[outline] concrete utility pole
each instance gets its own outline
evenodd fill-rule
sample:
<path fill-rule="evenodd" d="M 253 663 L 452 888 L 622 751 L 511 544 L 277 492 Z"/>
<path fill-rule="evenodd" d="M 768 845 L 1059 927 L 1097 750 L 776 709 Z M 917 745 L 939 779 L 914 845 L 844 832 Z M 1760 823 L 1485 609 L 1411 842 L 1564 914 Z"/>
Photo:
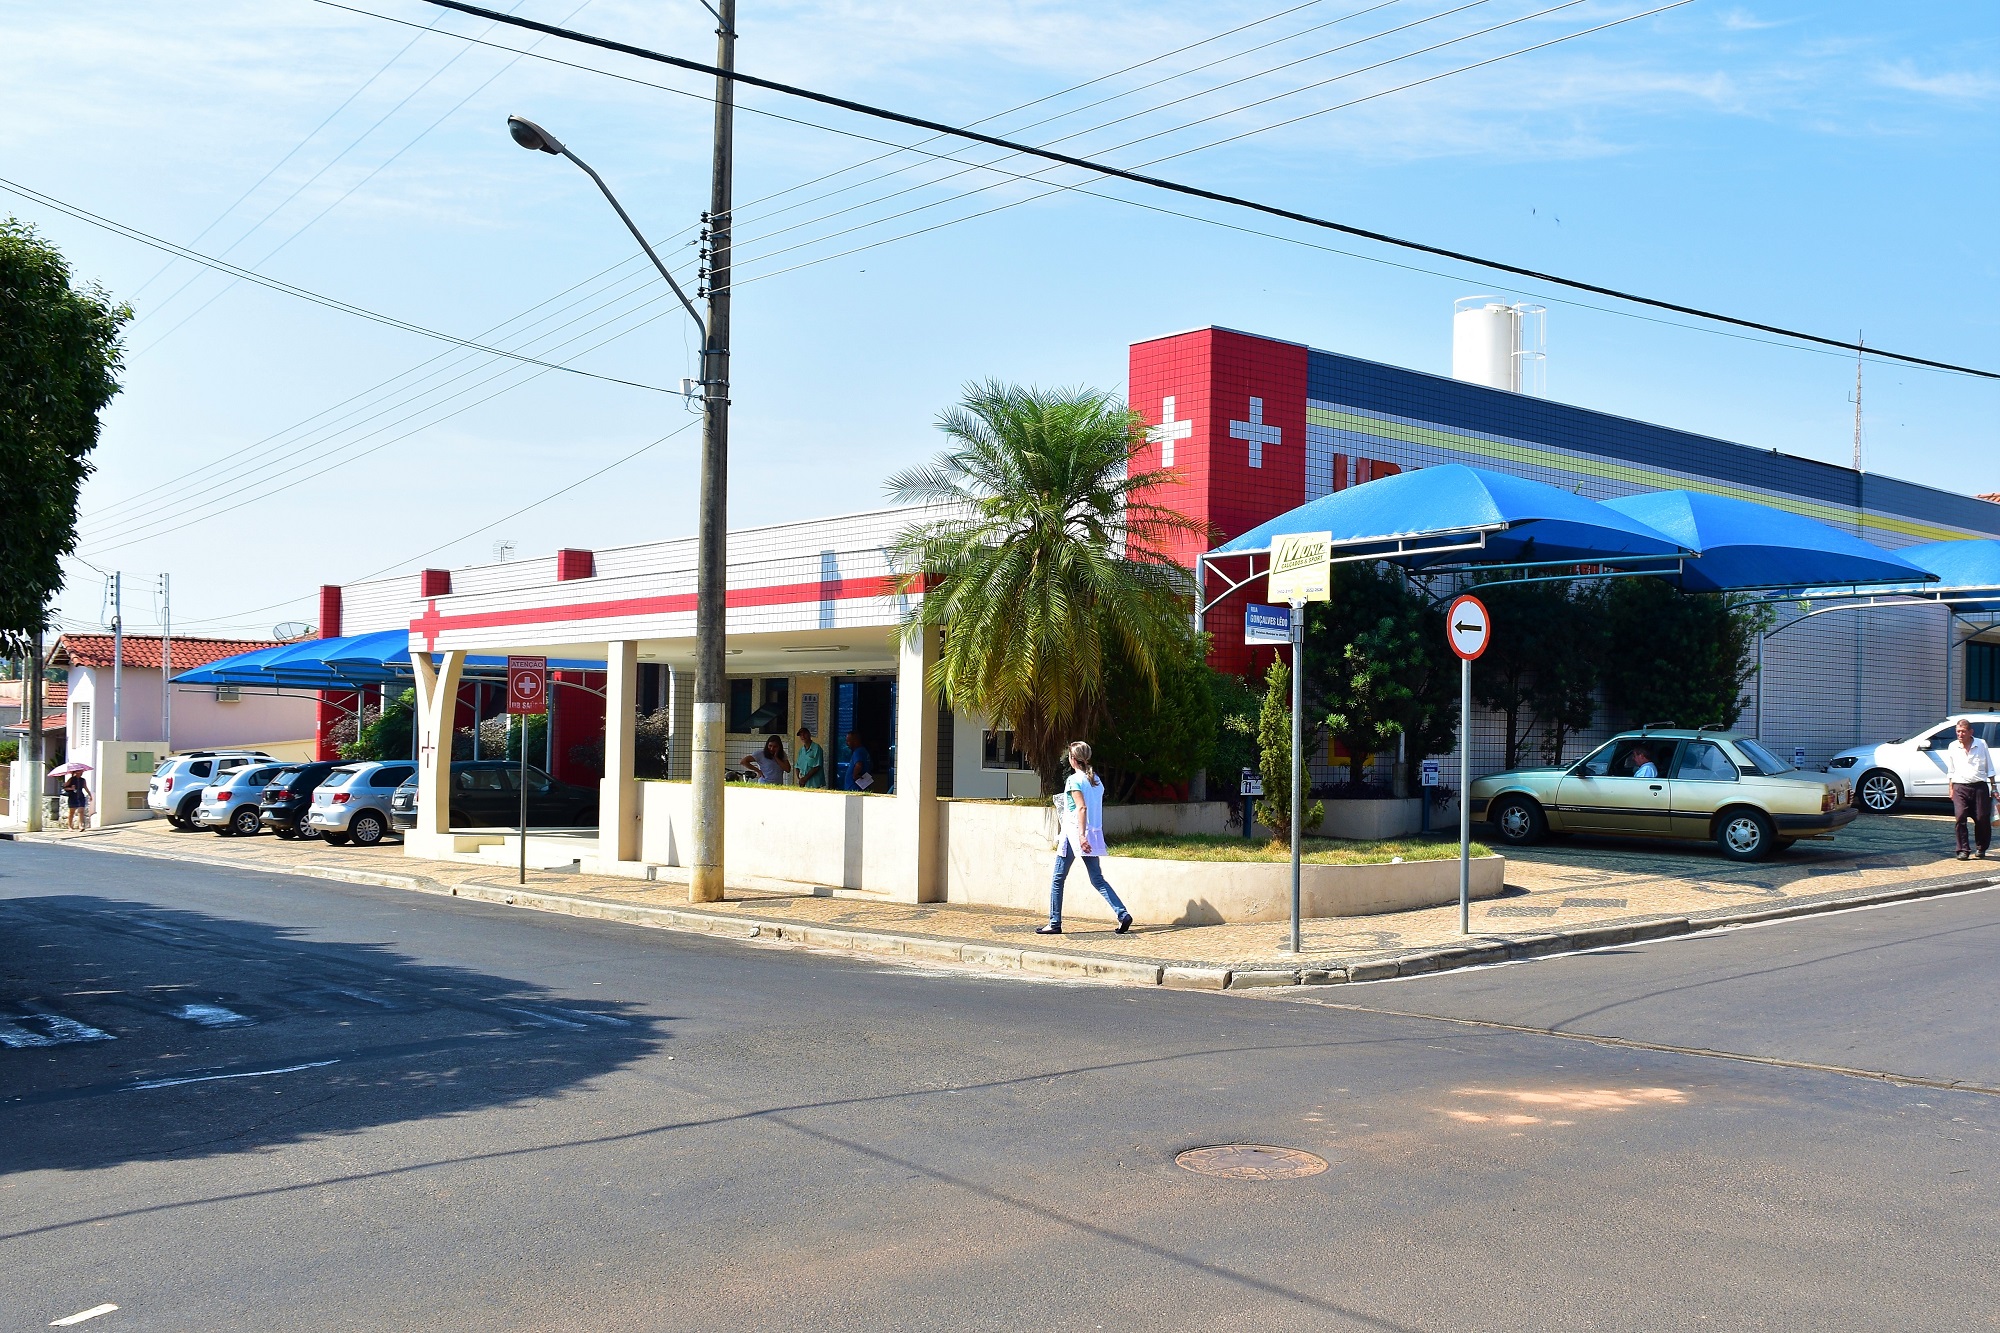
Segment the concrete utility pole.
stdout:
<path fill-rule="evenodd" d="M 24 756 L 30 761 L 28 800 L 24 823 L 28 831 L 39 831 L 43 825 L 42 816 L 46 767 L 44 736 L 44 699 L 43 678 L 45 669 L 43 625 L 38 623 L 29 639 L 29 675 L 26 681 L 28 730 L 24 739 L 27 748 Z M 46 609 L 41 619 L 46 622 Z"/>
<path fill-rule="evenodd" d="M 162 609 L 162 748 L 167 754 L 172 752 L 171 733 L 172 645 L 170 589 L 170 576 L 164 573 L 161 577 Z"/>
<path fill-rule="evenodd" d="M 692 785 L 694 831 L 689 900 L 712 903 L 724 899 L 724 823 L 726 678 L 727 492 L 733 161 L 733 79 L 716 78 L 711 204 L 707 218 L 709 311 L 703 373 L 705 405 L 697 555 L 697 654 L 693 720 Z M 721 0 L 711 9 L 718 21 L 718 70 L 734 72 L 736 0 Z"/>
<path fill-rule="evenodd" d="M 113 701 L 111 725 L 111 739 L 115 742 L 121 740 L 122 702 L 123 639 L 122 630 L 122 572 L 116 572 L 112 575 L 113 601 Z"/>

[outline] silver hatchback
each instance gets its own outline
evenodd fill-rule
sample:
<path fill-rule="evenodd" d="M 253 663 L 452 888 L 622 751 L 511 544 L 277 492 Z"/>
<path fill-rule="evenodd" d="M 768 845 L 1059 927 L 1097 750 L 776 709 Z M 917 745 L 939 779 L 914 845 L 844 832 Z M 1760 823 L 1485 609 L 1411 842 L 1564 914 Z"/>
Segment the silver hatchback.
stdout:
<path fill-rule="evenodd" d="M 366 761 L 342 766 L 329 773 L 315 789 L 305 823 L 331 845 L 342 845 L 351 840 L 360 846 L 376 846 L 391 830 L 391 800 L 397 788 L 417 770 L 414 761 Z"/>
<path fill-rule="evenodd" d="M 260 798 L 265 786 L 286 766 L 279 762 L 236 768 L 216 778 L 203 787 L 193 818 L 195 826 L 211 829 L 219 835 L 250 836 L 261 831 Z"/>

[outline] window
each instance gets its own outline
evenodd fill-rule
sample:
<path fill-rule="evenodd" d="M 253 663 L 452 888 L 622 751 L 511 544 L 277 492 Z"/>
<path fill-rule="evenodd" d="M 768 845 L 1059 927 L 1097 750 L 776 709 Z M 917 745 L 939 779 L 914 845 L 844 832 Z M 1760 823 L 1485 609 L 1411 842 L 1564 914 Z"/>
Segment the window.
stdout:
<path fill-rule="evenodd" d="M 527 772 L 527 788 L 532 793 L 544 793 L 550 790 L 554 782 L 547 774 L 530 765 Z M 518 775 L 510 771 L 509 776 L 509 787 L 518 787 Z"/>
<path fill-rule="evenodd" d="M 87 702 L 79 702 L 74 705 L 75 743 L 79 748 L 89 747 L 92 743 L 92 705 Z"/>
<path fill-rule="evenodd" d="M 1956 738 L 1955 723 L 1941 728 L 1929 735 L 1921 744 L 1920 748 L 1941 751 L 1945 750 Z"/>
<path fill-rule="evenodd" d="M 414 772 L 414 767 L 409 765 L 392 765 L 377 770 L 369 779 L 369 786 L 377 788 L 395 788 Z"/>
<path fill-rule="evenodd" d="M 1966 644 L 1965 667 L 1965 697 L 1968 702 L 1975 701 L 1989 704 L 2000 703 L 2000 643 L 1974 642 Z"/>
<path fill-rule="evenodd" d="M 246 786 L 266 784 L 282 770 L 276 767 L 267 767 L 248 771 L 241 775 L 239 780 L 241 784 Z"/>
<path fill-rule="evenodd" d="M 1651 776 L 1662 776 L 1670 772 L 1680 741 L 1652 736 L 1621 738 L 1607 743 L 1582 761 L 1574 772 L 1597 777 L 1634 777 L 1642 765 L 1650 763 L 1655 771 Z"/>
<path fill-rule="evenodd" d="M 1734 743 L 1744 756 L 1751 760 L 1752 771 L 1762 776 L 1773 776 L 1792 771 L 1792 765 L 1781 759 L 1758 741 L 1750 739 L 1739 739 Z"/>
<path fill-rule="evenodd" d="M 981 769 L 986 770 L 1012 771 L 1027 770 L 1030 766 L 1026 758 L 1017 747 L 1013 729 L 985 729 L 982 734 L 982 752 Z"/>
<path fill-rule="evenodd" d="M 1736 767 L 1718 744 L 1707 741 L 1696 741 L 1685 745 L 1682 750 L 1679 767 L 1674 776 L 1679 780 L 1735 782 L 1739 779 Z"/>
<path fill-rule="evenodd" d="M 190 766 L 190 775 L 194 777 L 207 778 L 213 774 L 213 762 L 206 760 L 194 761 Z"/>
<path fill-rule="evenodd" d="M 502 769 L 496 768 L 482 768 L 462 768 L 457 775 L 458 784 L 461 789 L 471 791 L 499 791 L 507 788 Z"/>
<path fill-rule="evenodd" d="M 770 678 L 761 681 L 761 704 L 749 719 L 749 730 L 754 733 L 772 735 L 784 735 L 789 711 L 789 678 Z"/>
<path fill-rule="evenodd" d="M 728 733 L 742 734 L 751 731 L 751 716 L 755 708 L 755 682 L 748 679 L 734 679 L 729 681 Z"/>
<path fill-rule="evenodd" d="M 318 785 L 323 788 L 332 789 L 345 785 L 354 774 L 349 770 L 337 770 L 329 773 Z"/>

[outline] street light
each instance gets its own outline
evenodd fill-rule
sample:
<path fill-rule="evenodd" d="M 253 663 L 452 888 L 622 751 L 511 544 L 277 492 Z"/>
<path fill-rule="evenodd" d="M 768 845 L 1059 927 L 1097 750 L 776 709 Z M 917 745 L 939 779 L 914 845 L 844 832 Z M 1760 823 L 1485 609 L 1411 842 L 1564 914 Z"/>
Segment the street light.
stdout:
<path fill-rule="evenodd" d="M 593 180 L 700 330 L 704 423 L 697 544 L 696 668 L 693 754 L 693 838 L 690 897 L 696 903 L 723 899 L 723 727 L 726 680 L 726 508 L 731 184 L 730 87 L 727 78 L 718 78 L 716 160 L 710 213 L 704 215 L 710 242 L 709 318 L 704 319 L 598 173 L 546 130 L 523 116 L 508 117 L 509 134 L 522 148 L 567 158 Z M 720 67 L 733 69 L 734 0 L 723 0 Z"/>

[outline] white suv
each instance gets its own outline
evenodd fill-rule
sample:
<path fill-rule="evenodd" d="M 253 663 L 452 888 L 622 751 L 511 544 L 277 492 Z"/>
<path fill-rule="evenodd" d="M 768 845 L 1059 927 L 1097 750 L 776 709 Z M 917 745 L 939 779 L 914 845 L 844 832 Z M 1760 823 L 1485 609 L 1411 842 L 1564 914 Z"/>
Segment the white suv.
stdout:
<path fill-rule="evenodd" d="M 417 770 L 413 761 L 371 761 L 345 765 L 330 772 L 315 789 L 305 823 L 330 845 L 342 845 L 351 840 L 362 846 L 376 846 L 391 829 L 390 804 L 397 788 Z"/>
<path fill-rule="evenodd" d="M 1945 763 L 1945 751 L 1955 738 L 1955 723 L 1961 716 L 1973 723 L 1974 735 L 2000 751 L 2000 713 L 1961 713 L 1904 741 L 1855 747 L 1839 752 L 1827 763 L 1826 772 L 1850 774 L 1854 778 L 1857 803 L 1866 811 L 1886 814 L 1898 808 L 1906 798 L 1945 799 L 1950 795 Z"/>
<path fill-rule="evenodd" d="M 147 807 L 156 815 L 165 817 L 176 829 L 191 830 L 204 786 L 217 776 L 260 761 L 269 762 L 272 757 L 261 751 L 234 749 L 192 751 L 168 757 L 157 766 L 148 784 Z"/>

